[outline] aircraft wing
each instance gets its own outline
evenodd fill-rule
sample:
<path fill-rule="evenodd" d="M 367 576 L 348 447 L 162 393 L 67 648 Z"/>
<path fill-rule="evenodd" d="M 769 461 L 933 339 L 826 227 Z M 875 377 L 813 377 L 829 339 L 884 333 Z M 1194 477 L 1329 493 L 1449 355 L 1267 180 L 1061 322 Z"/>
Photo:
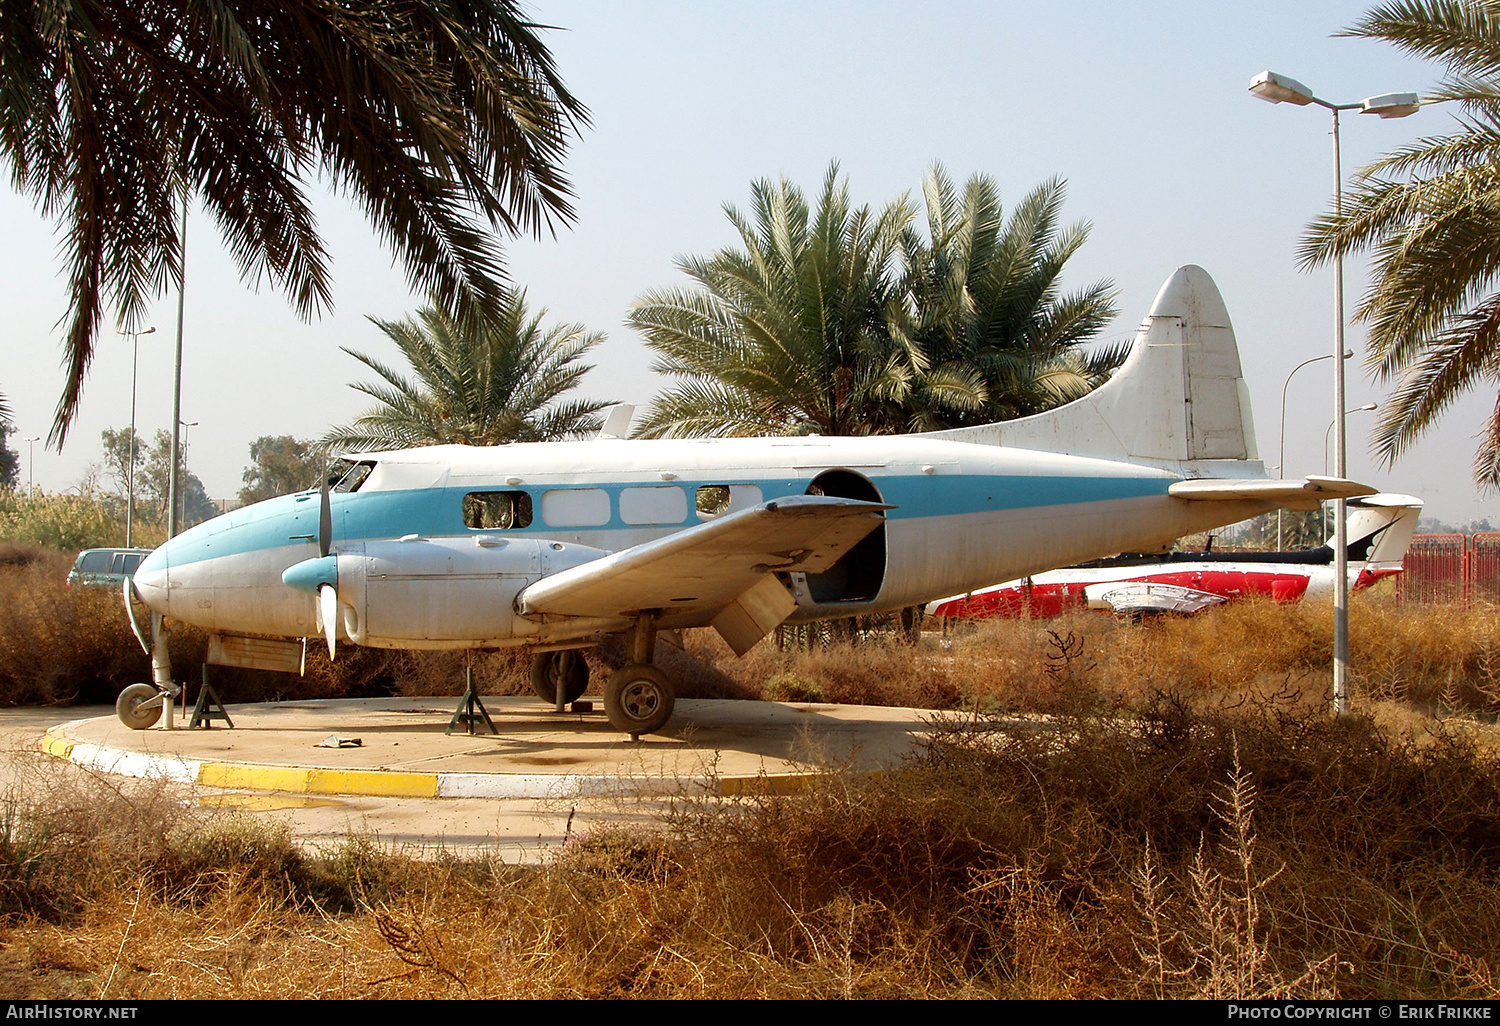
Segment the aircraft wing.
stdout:
<path fill-rule="evenodd" d="M 1320 476 L 1309 476 L 1303 480 L 1229 479 L 1195 479 L 1176 482 L 1167 489 L 1172 496 L 1193 501 L 1263 500 L 1294 509 L 1315 509 L 1322 501 L 1376 494 L 1378 489 L 1351 480 Z"/>
<path fill-rule="evenodd" d="M 822 572 L 880 524 L 889 505 L 848 499 L 803 495 L 776 499 L 545 577 L 522 591 L 516 601 L 521 614 L 593 617 L 633 616 L 646 608 L 666 613 L 719 611 L 712 622 L 738 652 L 742 643 L 746 649 L 787 616 L 796 604 L 773 574 L 778 571 Z"/>

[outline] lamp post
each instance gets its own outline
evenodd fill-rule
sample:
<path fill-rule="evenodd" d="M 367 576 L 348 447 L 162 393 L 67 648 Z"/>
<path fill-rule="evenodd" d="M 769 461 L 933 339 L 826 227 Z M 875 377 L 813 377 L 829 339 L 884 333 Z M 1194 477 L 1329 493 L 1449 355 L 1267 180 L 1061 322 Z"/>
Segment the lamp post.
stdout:
<path fill-rule="evenodd" d="M 178 526 L 176 511 L 180 483 L 178 474 L 179 452 L 179 431 L 181 411 L 182 355 L 185 309 L 186 242 L 188 210 L 188 190 L 184 188 L 181 203 L 180 260 L 179 293 L 174 364 L 172 431 L 168 486 L 168 512 L 167 539 L 171 540 L 177 534 Z"/>
<path fill-rule="evenodd" d="M 1329 445 L 1330 435 L 1337 419 L 1334 420 L 1325 431 L 1325 452 L 1324 471 L 1327 475 L 1329 468 Z M 1371 402 L 1361 406 L 1343 411 L 1346 416 L 1353 413 L 1371 411 L 1378 409 L 1378 403 Z"/>
<path fill-rule="evenodd" d="M 200 422 L 188 422 L 179 420 L 179 424 L 182 428 L 182 435 L 180 455 L 184 472 L 189 449 L 188 442 L 188 429 L 194 426 L 198 426 Z M 176 522 L 180 524 L 185 518 L 185 496 L 178 495 L 174 497 L 174 501 L 179 503 Z M 179 480 L 178 492 L 182 491 Z"/>
<path fill-rule="evenodd" d="M 1329 454 L 1328 456 L 1329 437 L 1334 425 L 1332 421 L 1325 431 L 1325 452 L 1324 471 L 1326 475 L 1328 471 Z M 1356 408 L 1344 411 L 1345 417 L 1351 413 L 1378 409 L 1378 403 L 1372 402 Z M 1325 503 L 1323 514 L 1325 533 L 1325 543 L 1331 534 L 1327 521 L 1327 508 Z M 1343 544 L 1347 544 L 1346 538 Z"/>
<path fill-rule="evenodd" d="M 42 438 L 40 436 L 35 436 L 23 439 L 28 443 L 28 498 L 34 497 L 34 443 Z"/>
<path fill-rule="evenodd" d="M 1290 381 L 1297 371 L 1309 364 L 1333 358 L 1333 353 L 1311 358 L 1295 366 L 1285 379 L 1281 399 L 1281 409 L 1279 447 L 1279 462 L 1277 466 L 1277 472 L 1283 479 L 1287 476 L 1284 463 L 1286 398 Z M 1277 547 L 1278 551 L 1284 547 L 1282 529 L 1283 509 L 1277 508 Z M 1354 351 L 1346 349 L 1343 353 L 1343 359 L 1350 359 Z"/>
<path fill-rule="evenodd" d="M 1385 119 L 1403 117 L 1416 113 L 1422 102 L 1416 93 L 1392 93 L 1369 97 L 1358 103 L 1340 105 L 1318 98 L 1305 86 L 1293 79 L 1265 70 L 1253 78 L 1249 88 L 1256 97 L 1271 103 L 1289 102 L 1301 106 L 1315 104 L 1331 111 L 1333 140 L 1335 217 L 1342 214 L 1342 178 L 1339 127 L 1340 111 L 1356 109 Z M 1340 497 L 1335 503 L 1335 584 L 1334 588 L 1335 634 L 1333 677 L 1334 714 L 1348 712 L 1347 684 L 1349 659 L 1346 501 Z M 1344 329 L 1343 263 L 1341 254 L 1336 253 L 1334 260 L 1335 296 L 1335 336 L 1332 357 L 1335 365 L 1334 416 L 1336 427 L 1336 478 L 1346 476 L 1345 383 L 1343 360 L 1338 358 L 1345 350 Z"/>
<path fill-rule="evenodd" d="M 132 377 L 130 431 L 127 459 L 127 525 L 126 548 L 133 547 L 134 472 L 136 459 L 137 442 L 136 435 L 136 406 L 138 351 L 138 342 L 141 335 L 154 333 L 157 329 L 153 326 L 143 331 L 118 330 L 117 333 L 130 336 L 132 340 Z"/>

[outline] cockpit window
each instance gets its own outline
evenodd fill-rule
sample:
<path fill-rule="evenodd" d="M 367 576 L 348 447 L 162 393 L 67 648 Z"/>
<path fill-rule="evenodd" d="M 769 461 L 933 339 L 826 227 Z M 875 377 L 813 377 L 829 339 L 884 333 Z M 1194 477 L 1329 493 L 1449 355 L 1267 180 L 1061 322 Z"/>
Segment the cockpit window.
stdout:
<path fill-rule="evenodd" d="M 519 529 L 529 527 L 533 519 L 533 509 L 530 495 L 523 491 L 504 491 L 500 492 L 472 492 L 464 496 L 463 511 L 465 525 L 472 529 Z"/>
<path fill-rule="evenodd" d="M 344 493 L 357 492 L 376 465 L 373 461 L 356 462 L 342 458 L 334 463 L 328 476 L 332 491 Z"/>

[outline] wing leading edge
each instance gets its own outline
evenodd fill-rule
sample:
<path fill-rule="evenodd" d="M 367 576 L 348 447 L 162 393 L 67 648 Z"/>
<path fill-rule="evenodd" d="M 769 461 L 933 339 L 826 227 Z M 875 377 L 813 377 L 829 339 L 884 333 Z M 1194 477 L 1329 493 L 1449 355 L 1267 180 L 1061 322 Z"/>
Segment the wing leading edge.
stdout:
<path fill-rule="evenodd" d="M 667 614 L 712 614 L 711 623 L 740 655 L 789 615 L 796 602 L 774 575 L 778 572 L 821 572 L 881 524 L 887 504 L 803 494 L 764 503 L 549 576 L 525 588 L 517 598 L 517 609 L 525 616 L 631 617 L 643 610 L 659 610 Z"/>

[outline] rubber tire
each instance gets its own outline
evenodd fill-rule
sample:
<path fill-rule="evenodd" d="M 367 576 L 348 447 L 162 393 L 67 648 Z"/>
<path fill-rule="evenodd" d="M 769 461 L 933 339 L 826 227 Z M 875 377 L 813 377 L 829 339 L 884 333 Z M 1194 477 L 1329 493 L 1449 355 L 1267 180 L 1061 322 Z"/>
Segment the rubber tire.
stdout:
<path fill-rule="evenodd" d="M 154 685 L 138 683 L 129 686 L 123 690 L 117 698 L 116 707 L 117 716 L 125 726 L 135 730 L 142 730 L 150 728 L 158 722 L 162 713 L 163 706 L 160 702 L 153 707 L 145 709 L 140 708 L 142 703 L 162 694 Z"/>
<path fill-rule="evenodd" d="M 608 679 L 604 697 L 605 710 L 612 727 L 634 735 L 653 733 L 666 724 L 672 715 L 675 702 L 673 685 L 661 671 L 650 665 L 637 664 L 627 666 L 613 673 Z"/>
<path fill-rule="evenodd" d="M 534 691 L 541 700 L 550 705 L 555 705 L 557 682 L 564 656 L 573 656 L 569 662 L 569 674 L 564 691 L 564 703 L 573 703 L 586 692 L 589 680 L 589 668 L 582 650 L 565 650 L 557 652 L 538 653 L 533 659 L 530 672 L 530 681 Z"/>

